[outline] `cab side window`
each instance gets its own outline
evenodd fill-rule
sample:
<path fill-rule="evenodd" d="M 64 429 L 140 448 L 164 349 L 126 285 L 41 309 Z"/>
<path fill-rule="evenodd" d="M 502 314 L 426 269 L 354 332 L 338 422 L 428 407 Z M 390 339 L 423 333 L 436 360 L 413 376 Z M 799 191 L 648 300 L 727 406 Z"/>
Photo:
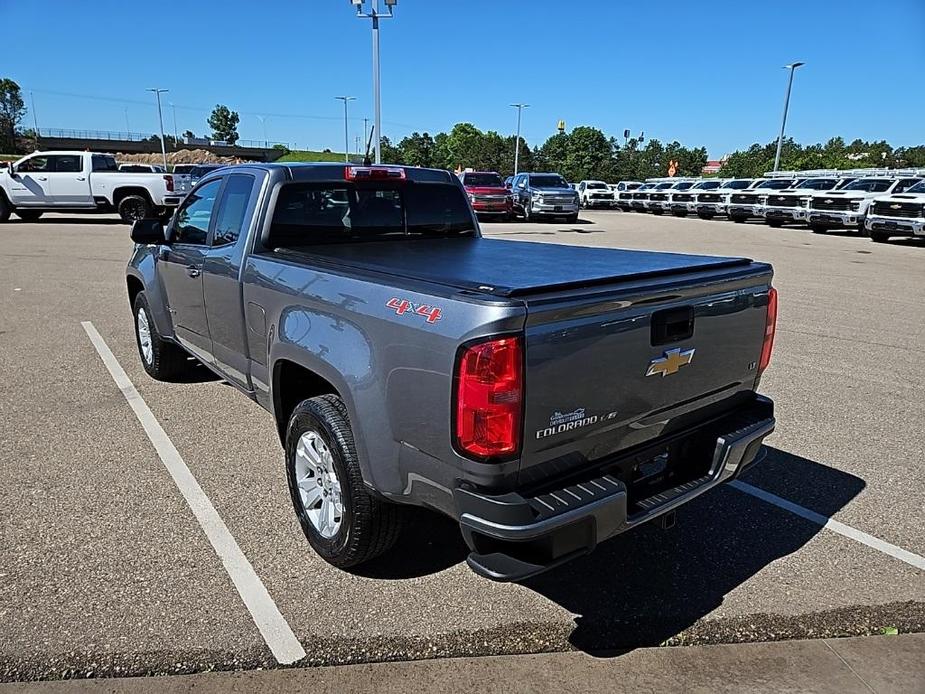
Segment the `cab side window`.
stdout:
<path fill-rule="evenodd" d="M 213 235 L 212 247 L 234 244 L 239 237 L 243 226 L 252 188 L 255 180 L 253 176 L 241 174 L 229 175 L 219 203 Z"/>
<path fill-rule="evenodd" d="M 184 244 L 205 245 L 216 199 L 223 179 L 217 179 L 209 182 L 192 192 L 177 211 L 175 221 L 175 243 Z"/>
<path fill-rule="evenodd" d="M 922 179 L 902 179 L 897 185 L 893 193 L 901 193 L 914 185 Z"/>
<path fill-rule="evenodd" d="M 34 172 L 46 172 L 54 170 L 54 165 L 51 157 L 41 156 L 36 156 L 28 159 L 22 162 L 16 167 L 16 171 L 25 173 Z"/>
<path fill-rule="evenodd" d="M 58 155 L 50 158 L 55 162 L 54 172 L 78 173 L 82 171 L 82 157 L 75 155 Z"/>

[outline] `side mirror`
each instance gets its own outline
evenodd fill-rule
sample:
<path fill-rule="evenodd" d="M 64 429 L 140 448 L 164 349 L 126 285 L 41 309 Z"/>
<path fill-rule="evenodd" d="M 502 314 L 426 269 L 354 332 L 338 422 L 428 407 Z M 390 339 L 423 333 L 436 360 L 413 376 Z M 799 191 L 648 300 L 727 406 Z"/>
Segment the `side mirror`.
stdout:
<path fill-rule="evenodd" d="M 144 244 L 159 244 L 165 241 L 165 233 L 164 228 L 160 220 L 154 219 L 142 219 L 134 221 L 131 231 L 131 238 L 135 243 Z"/>

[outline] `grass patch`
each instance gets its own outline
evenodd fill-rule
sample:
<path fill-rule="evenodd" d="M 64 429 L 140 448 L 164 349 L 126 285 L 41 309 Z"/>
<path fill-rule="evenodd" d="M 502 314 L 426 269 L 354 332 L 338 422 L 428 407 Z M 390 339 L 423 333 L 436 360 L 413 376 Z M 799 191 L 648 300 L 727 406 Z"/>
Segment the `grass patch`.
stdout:
<path fill-rule="evenodd" d="M 276 160 L 279 162 L 342 162 L 345 154 L 336 152 L 325 152 L 306 150 L 289 151 L 291 152 Z M 351 159 L 357 159 L 356 155 L 350 154 Z"/>

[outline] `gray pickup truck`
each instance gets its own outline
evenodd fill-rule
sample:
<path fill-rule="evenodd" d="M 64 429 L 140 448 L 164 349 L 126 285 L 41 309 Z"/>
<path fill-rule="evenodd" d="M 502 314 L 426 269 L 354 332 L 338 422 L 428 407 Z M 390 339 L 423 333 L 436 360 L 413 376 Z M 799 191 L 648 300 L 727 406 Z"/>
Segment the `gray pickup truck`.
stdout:
<path fill-rule="evenodd" d="M 739 473 L 762 457 L 761 441 L 774 429 L 773 403 L 755 391 L 770 359 L 778 308 L 771 267 L 751 260 L 485 239 L 459 179 L 447 171 L 418 168 L 313 164 L 235 166 L 210 173 L 201 180 L 166 226 L 157 220 L 136 221 L 131 233 L 136 247 L 126 273 L 140 357 L 149 376 L 170 381 L 190 366 L 189 354 L 269 411 L 275 418 L 296 515 L 311 546 L 328 562 L 344 569 L 368 561 L 393 545 L 410 504 L 435 509 L 459 521 L 473 571 L 496 580 L 520 580 L 590 551 L 601 541 L 658 517 L 665 523 L 678 506 Z"/>

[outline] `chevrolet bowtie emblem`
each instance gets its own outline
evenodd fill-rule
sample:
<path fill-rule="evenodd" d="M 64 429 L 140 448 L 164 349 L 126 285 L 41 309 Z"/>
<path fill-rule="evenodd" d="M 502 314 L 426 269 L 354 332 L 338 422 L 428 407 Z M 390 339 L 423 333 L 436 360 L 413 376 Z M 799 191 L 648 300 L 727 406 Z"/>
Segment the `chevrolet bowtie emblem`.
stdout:
<path fill-rule="evenodd" d="M 646 376 L 660 375 L 663 377 L 677 373 L 680 368 L 691 363 L 695 352 L 695 348 L 684 350 L 680 348 L 676 348 L 665 351 L 662 357 L 657 357 L 651 360 L 649 364 Z"/>

